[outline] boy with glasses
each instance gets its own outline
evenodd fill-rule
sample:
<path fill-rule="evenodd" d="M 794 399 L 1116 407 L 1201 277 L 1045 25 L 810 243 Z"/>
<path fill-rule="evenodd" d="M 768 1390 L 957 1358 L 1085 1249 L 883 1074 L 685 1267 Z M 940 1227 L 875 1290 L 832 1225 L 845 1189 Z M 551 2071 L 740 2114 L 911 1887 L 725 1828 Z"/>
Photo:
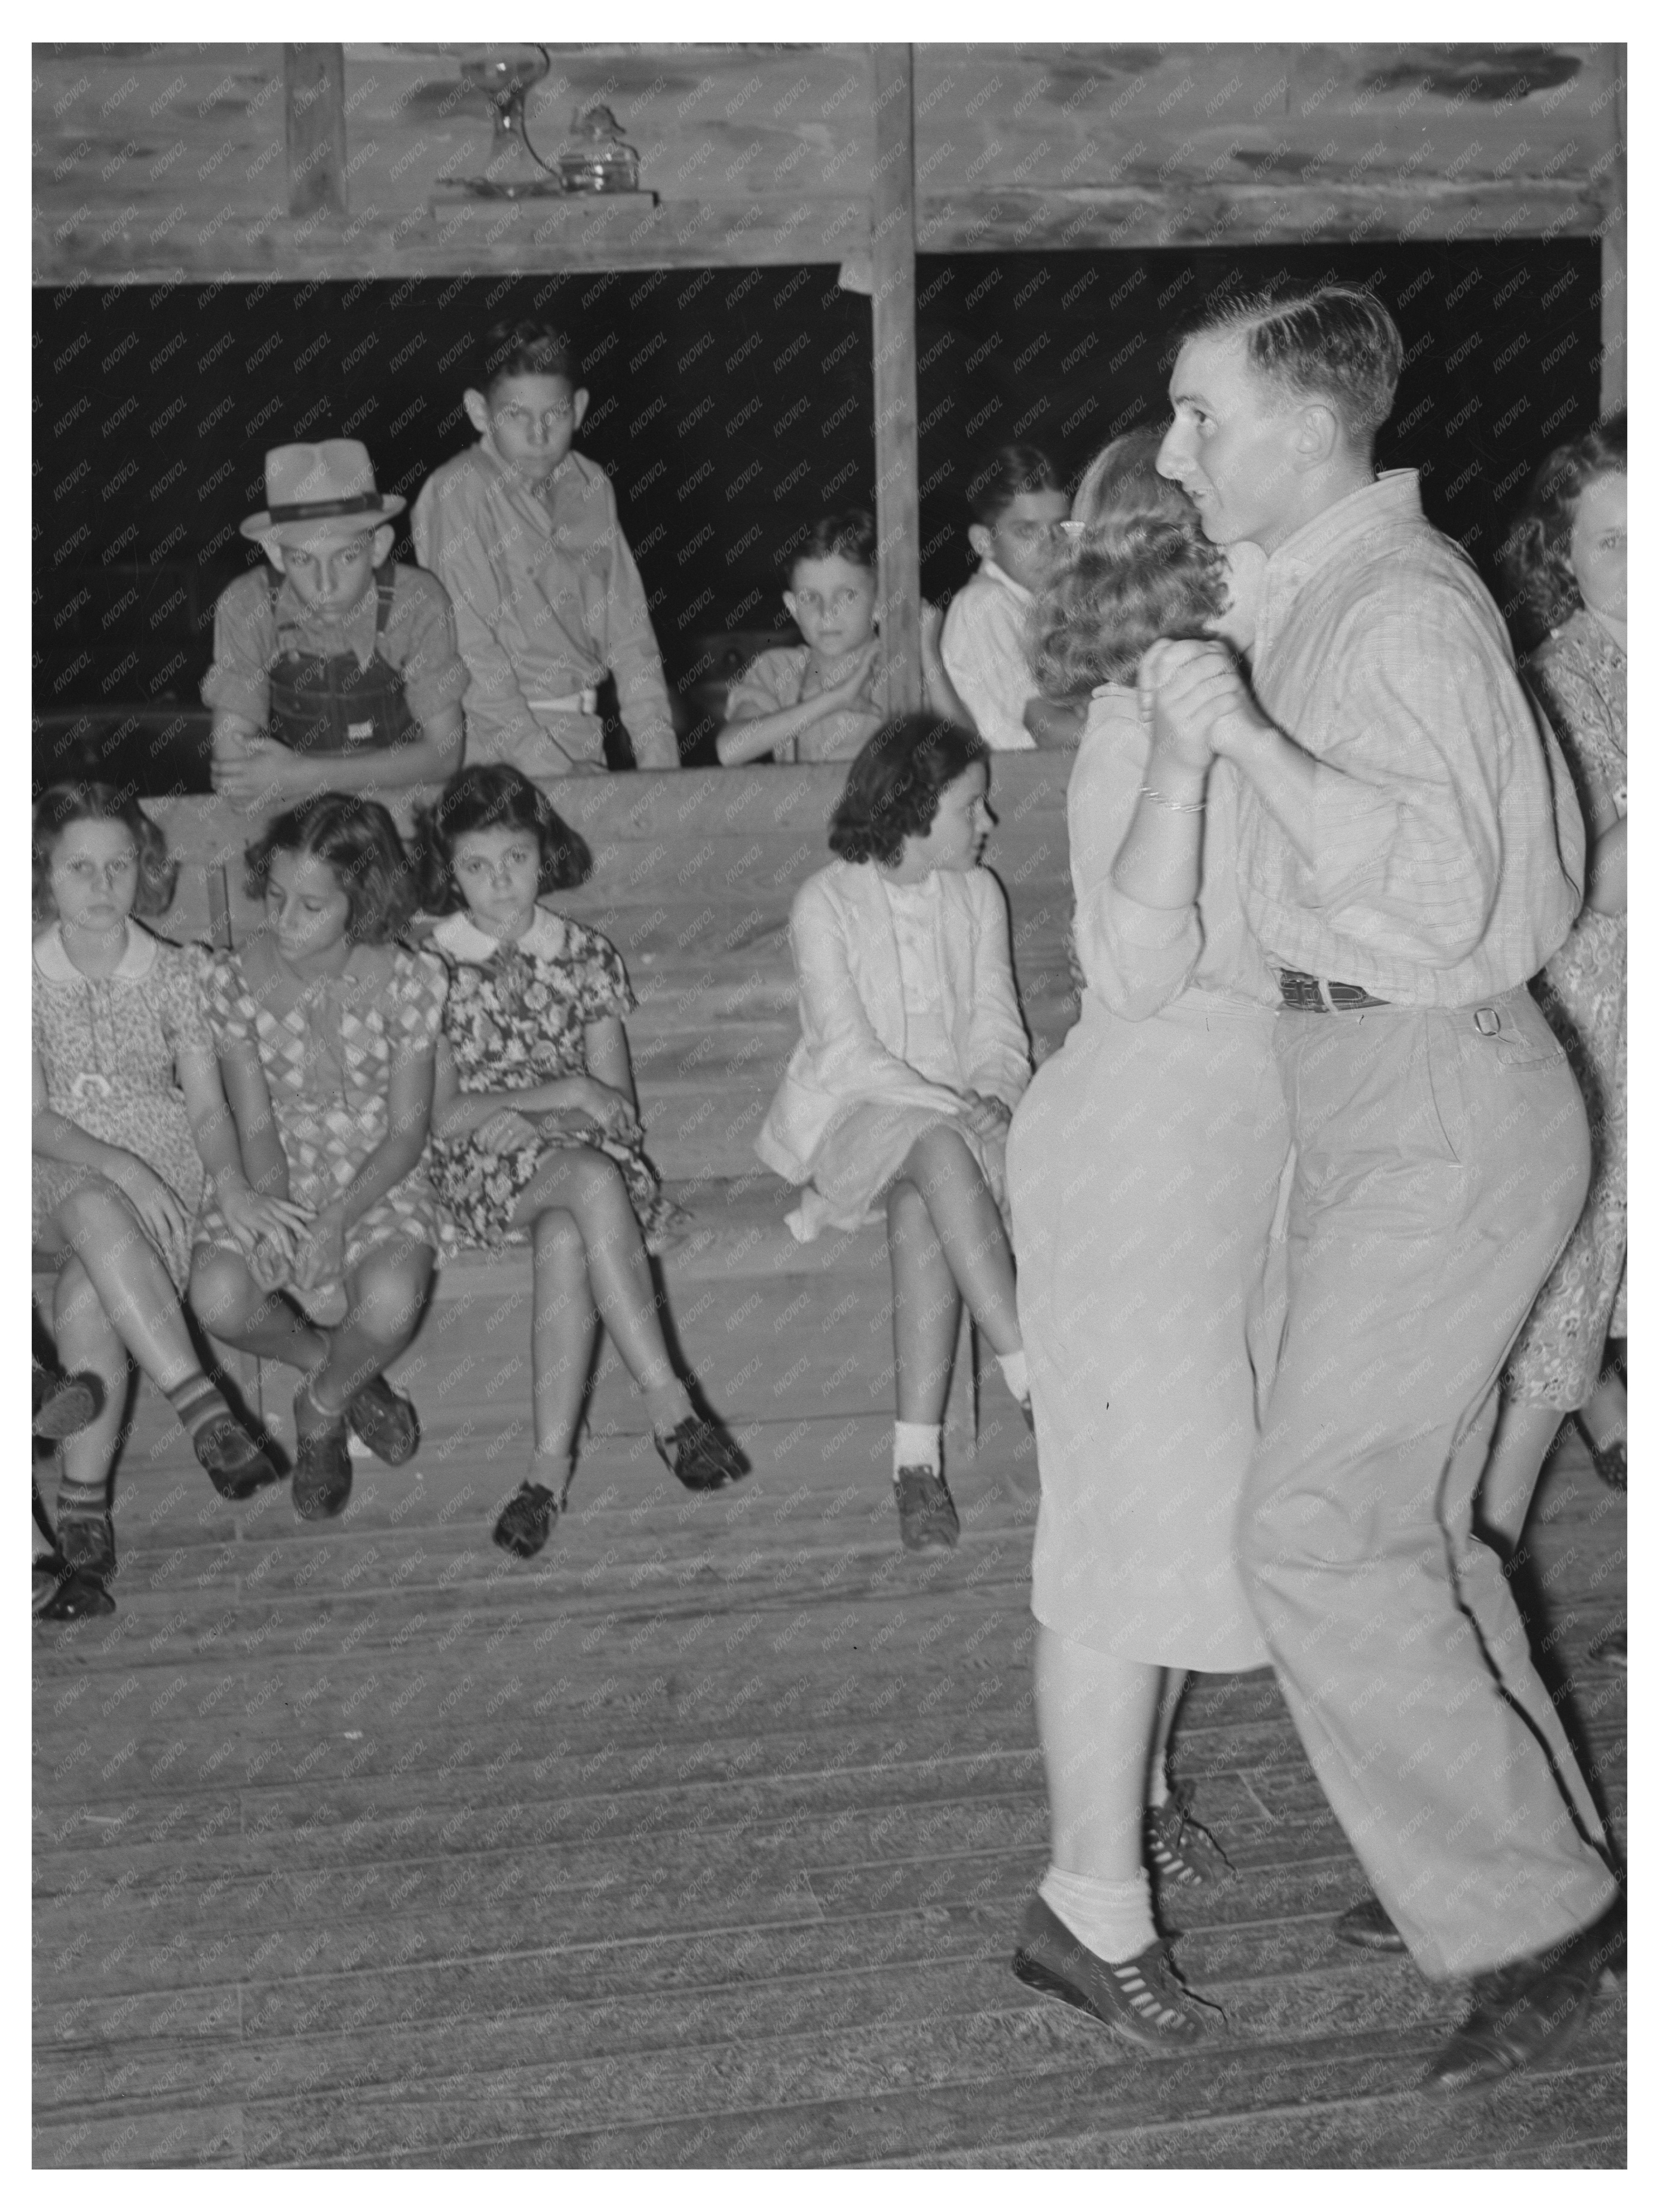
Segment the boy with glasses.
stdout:
<path fill-rule="evenodd" d="M 611 672 L 638 767 L 672 769 L 680 765 L 668 696 L 640 576 L 618 522 L 614 493 L 605 471 L 572 449 L 589 400 L 570 340 L 544 324 L 495 324 L 483 337 L 477 382 L 464 392 L 464 405 L 479 442 L 436 470 L 419 495 L 411 520 L 417 558 L 443 582 L 454 605 L 458 641 L 471 678 L 465 699 L 468 763 L 508 762 L 539 782 L 569 774 L 604 772 L 603 727 L 596 712 L 598 686 Z"/>

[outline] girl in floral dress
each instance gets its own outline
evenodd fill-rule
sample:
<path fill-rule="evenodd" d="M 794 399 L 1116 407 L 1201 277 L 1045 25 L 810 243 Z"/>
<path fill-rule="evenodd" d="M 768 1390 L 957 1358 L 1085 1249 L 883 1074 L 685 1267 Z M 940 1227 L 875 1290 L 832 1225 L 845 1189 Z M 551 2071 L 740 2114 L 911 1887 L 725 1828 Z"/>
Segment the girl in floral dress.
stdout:
<path fill-rule="evenodd" d="M 250 1182 L 301 1210 L 304 1227 L 291 1254 L 265 1245 L 249 1258 L 227 1234 L 222 1209 L 210 1203 L 202 1216 L 191 1276 L 191 1302 L 216 1336 L 302 1371 L 294 1407 L 297 1439 L 293 1502 L 302 1518 L 330 1517 L 344 1509 L 352 1483 L 347 1430 L 389 1465 L 404 1464 L 419 1447 L 416 1409 L 386 1384 L 382 1370 L 404 1350 L 417 1325 L 435 1255 L 436 1209 L 423 1167 L 445 981 L 439 963 L 389 941 L 414 908 L 412 875 L 391 816 L 378 803 L 330 792 L 276 817 L 246 854 L 250 890 L 264 895 L 268 925 L 238 951 L 218 956 L 206 971 L 206 1007 Z M 288 1293 L 316 1302 L 343 1286 L 346 1311 L 334 1326 L 319 1326 Z"/>
<path fill-rule="evenodd" d="M 456 1244 L 490 1249 L 528 1241 L 533 1254 L 532 1360 L 533 1443 L 526 1479 L 497 1521 L 494 1540 L 522 1559 L 544 1547 L 565 1497 L 598 1322 L 602 1317 L 646 1401 L 659 1454 L 688 1488 L 708 1489 L 747 1473 L 747 1462 L 721 1428 L 698 1413 L 666 1348 L 647 1255 L 674 1216 L 644 1152 L 623 1018 L 635 1006 L 619 955 L 605 937 L 538 902 L 539 894 L 574 886 L 588 872 L 588 854 L 534 784 L 514 768 L 467 769 L 451 779 L 422 827 L 427 909 L 443 917 L 431 934 L 449 979 L 434 1116 L 432 1174 Z"/>
<path fill-rule="evenodd" d="M 54 1291 L 54 1326 L 61 1358 L 101 1384 L 100 1410 L 62 1446 L 58 1545 L 68 1574 L 43 1610 L 56 1620 L 112 1609 L 106 1583 L 116 1564 L 107 1490 L 125 1409 L 129 1358 L 168 1396 L 201 1462 L 222 1495 L 238 1500 L 277 1475 L 202 1370 L 179 1302 L 188 1266 L 190 1227 L 203 1196 L 205 1160 L 229 1236 L 246 1249 L 262 1235 L 281 1249 L 290 1241 L 294 1217 L 251 1192 L 242 1173 L 198 998 L 191 954 L 149 934 L 134 917 L 166 910 L 173 883 L 161 834 L 131 799 L 99 783 L 49 788 L 34 811 L 33 851 L 36 913 L 49 924 L 34 941 L 33 964 L 33 1236 L 36 1247 L 62 1256 Z"/>
<path fill-rule="evenodd" d="M 1627 1223 L 1626 820 L 1626 475 L 1622 416 L 1548 457 L 1540 471 L 1509 552 L 1513 574 L 1534 611 L 1554 627 L 1527 665 L 1528 678 L 1568 758 L 1584 820 L 1587 842 L 1586 902 L 1571 933 L 1533 987 L 1573 1065 L 1589 1109 L 1593 1140 L 1592 1184 L 1581 1219 L 1529 1313 L 1504 1375 L 1502 1412 L 1484 1480 L 1483 1512 L 1489 1527 L 1516 1546 L 1543 1462 L 1564 1415 L 1576 1413 L 1603 1478 L 1622 1488 L 1626 1458 L 1624 1385 L 1615 1371 L 1601 1372 L 1607 1336 L 1622 1337 Z"/>

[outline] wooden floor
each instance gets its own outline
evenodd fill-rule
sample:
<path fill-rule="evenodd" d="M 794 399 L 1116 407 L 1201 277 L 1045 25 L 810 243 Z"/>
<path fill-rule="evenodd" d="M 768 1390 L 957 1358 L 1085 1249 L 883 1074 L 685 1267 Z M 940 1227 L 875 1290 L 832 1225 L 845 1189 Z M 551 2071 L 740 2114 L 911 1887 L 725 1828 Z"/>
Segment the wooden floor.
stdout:
<path fill-rule="evenodd" d="M 898 1548 L 878 1423 L 804 1424 L 790 1450 L 732 1494 L 690 1498 L 627 1438 L 591 1455 L 554 1544 L 529 1568 L 490 1547 L 484 1510 L 517 1476 L 478 1441 L 397 1474 L 362 1462 L 352 1511 L 321 1529 L 296 1523 L 284 1492 L 233 1515 L 142 1401 L 117 1520 L 123 1562 L 114 1617 L 35 1635 L 34 2159 L 39 2166 L 1621 2166 L 1625 2159 L 1625 2001 L 1605 1995 L 1571 2051 L 1492 2097 L 1438 2110 L 1412 2083 L 1460 2004 L 1402 1961 L 1370 1962 L 1332 1947 L 1328 1920 L 1359 1883 L 1268 1673 L 1203 1679 L 1188 1701 L 1175 1760 L 1241 1873 L 1187 1911 L 1179 1957 L 1191 1980 L 1225 2006 L 1231 2033 L 1198 2057 L 1143 2060 L 1010 1975 L 1012 1930 L 1045 1858 L 1045 1807 L 1030 1695 L 1030 1505 L 1007 1421 L 955 1480 L 966 1530 L 958 1553 L 911 1559 Z M 1554 1653 L 1623 1841 L 1626 1686 L 1584 1660 L 1589 1639 L 1623 1610 L 1625 1510 L 1569 1447 L 1550 1472 L 1534 1525 Z"/>

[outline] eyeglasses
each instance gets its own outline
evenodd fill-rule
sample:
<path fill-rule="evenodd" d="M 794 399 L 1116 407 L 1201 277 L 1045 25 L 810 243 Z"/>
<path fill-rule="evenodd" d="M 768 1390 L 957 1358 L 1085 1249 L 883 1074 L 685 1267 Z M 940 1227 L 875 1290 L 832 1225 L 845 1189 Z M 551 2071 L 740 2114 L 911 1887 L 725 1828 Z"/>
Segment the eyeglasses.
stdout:
<path fill-rule="evenodd" d="M 574 411 L 574 400 L 568 399 L 534 414 L 515 403 L 492 410 L 492 421 L 498 426 L 527 433 L 532 428 L 538 427 L 544 435 L 550 435 L 557 428 L 571 420 Z"/>

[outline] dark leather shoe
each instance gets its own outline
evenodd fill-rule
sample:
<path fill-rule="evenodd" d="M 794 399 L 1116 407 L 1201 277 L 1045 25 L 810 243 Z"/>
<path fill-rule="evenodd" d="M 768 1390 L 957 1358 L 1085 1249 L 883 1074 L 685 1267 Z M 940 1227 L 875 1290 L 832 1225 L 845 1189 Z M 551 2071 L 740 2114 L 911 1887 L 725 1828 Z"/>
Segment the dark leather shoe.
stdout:
<path fill-rule="evenodd" d="M 1405 1954 L 1409 1947 L 1376 1897 L 1369 1895 L 1346 1908 L 1332 1923 L 1332 1934 L 1335 1941 L 1354 1948 L 1378 1954 Z"/>
<path fill-rule="evenodd" d="M 925 1467 L 908 1467 L 900 1469 L 896 1484 L 896 1496 L 904 1548 L 917 1552 L 929 1548 L 955 1549 L 959 1540 L 960 1522 L 944 1478 Z"/>
<path fill-rule="evenodd" d="M 346 1440 L 346 1425 L 343 1415 L 324 1427 L 313 1426 L 308 1433 L 305 1422 L 317 1423 L 319 1410 L 310 1395 L 308 1382 L 301 1382 L 295 1395 L 296 1452 L 293 1481 L 293 1502 L 298 1516 L 310 1520 L 333 1517 L 343 1510 L 349 1499 L 352 1485 L 352 1468 Z"/>
<path fill-rule="evenodd" d="M 79 1570 L 64 1570 L 48 1599 L 38 1609 L 38 1618 L 63 1622 L 108 1614 L 115 1610 L 115 1601 L 103 1582 L 94 1575 Z"/>
<path fill-rule="evenodd" d="M 1014 1974 L 1024 1983 L 1090 2014 L 1123 2039 L 1141 2049 L 1163 2052 L 1189 2046 L 1222 2032 L 1225 2021 L 1218 2008 L 1192 1995 L 1176 1974 L 1166 1944 L 1155 1942 L 1126 1962 L 1109 1962 L 1091 1953 L 1038 1896 L 1027 1906 L 1012 1963 Z"/>
<path fill-rule="evenodd" d="M 536 1556 L 546 1545 L 560 1509 L 559 1500 L 547 1486 L 525 1481 L 505 1506 L 493 1529 L 493 1541 L 500 1547 L 520 1559 L 527 1560 Z"/>
<path fill-rule="evenodd" d="M 696 1491 L 711 1490 L 742 1478 L 750 1472 L 750 1462 L 720 1425 L 693 1412 L 665 1436 L 653 1433 L 653 1443 L 665 1463 L 684 1486 Z"/>
<path fill-rule="evenodd" d="M 96 1419 L 104 1404 L 104 1387 L 98 1376 L 82 1372 L 58 1377 L 37 1364 L 33 1370 L 33 1437 L 54 1443 L 79 1432 Z"/>
<path fill-rule="evenodd" d="M 42 1561 L 58 1574 L 57 1586 L 39 1610 L 40 1617 L 56 1621 L 68 1621 L 112 1613 L 116 1606 L 106 1585 L 117 1570 L 112 1522 L 106 1514 L 60 1516 L 57 1552 Z"/>
<path fill-rule="evenodd" d="M 1489 2086 L 1564 2045 L 1586 2015 L 1602 1972 L 1612 1970 L 1623 1952 L 1623 1915 L 1607 1916 L 1560 1943 L 1474 1978 L 1471 2010 L 1425 2073 L 1421 2086 L 1432 2094 L 1449 2096 Z"/>
<path fill-rule="evenodd" d="M 233 1502 L 241 1501 L 283 1479 L 280 1470 L 227 1410 L 209 1420 L 191 1438 L 193 1452 L 222 1497 Z"/>
<path fill-rule="evenodd" d="M 395 1392 L 382 1376 L 376 1376 L 355 1393 L 345 1406 L 344 1422 L 367 1449 L 388 1465 L 401 1466 L 411 1459 L 418 1449 L 421 1434 L 418 1416 L 411 1401 Z"/>
<path fill-rule="evenodd" d="M 1144 1844 L 1151 1870 L 1160 1885 L 1188 1887 L 1231 1881 L 1236 1872 L 1214 1836 L 1191 1814 L 1189 1792 L 1183 1787 L 1172 1790 L 1162 1806 L 1147 1807 L 1144 1818 Z"/>

